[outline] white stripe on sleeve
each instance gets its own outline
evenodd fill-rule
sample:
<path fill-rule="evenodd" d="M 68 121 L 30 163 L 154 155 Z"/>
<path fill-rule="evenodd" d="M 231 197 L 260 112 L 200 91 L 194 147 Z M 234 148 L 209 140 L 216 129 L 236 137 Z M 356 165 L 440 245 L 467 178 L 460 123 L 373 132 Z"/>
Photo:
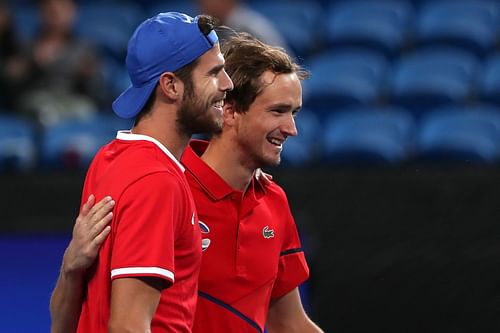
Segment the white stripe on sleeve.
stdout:
<path fill-rule="evenodd" d="M 113 278 L 122 275 L 135 275 L 154 274 L 163 276 L 174 282 L 174 273 L 168 270 L 156 267 L 129 267 L 125 268 L 112 269 L 111 273 L 111 278 Z"/>

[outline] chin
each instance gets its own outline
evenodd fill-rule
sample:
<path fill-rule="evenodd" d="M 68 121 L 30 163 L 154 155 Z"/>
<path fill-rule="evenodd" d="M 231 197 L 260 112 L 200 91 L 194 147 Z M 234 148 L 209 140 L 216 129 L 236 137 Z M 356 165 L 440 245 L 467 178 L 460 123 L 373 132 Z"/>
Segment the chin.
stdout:
<path fill-rule="evenodd" d="M 260 161 L 262 162 L 260 167 L 275 167 L 279 165 L 281 161 L 281 159 L 278 155 L 278 157 L 266 158 L 264 158 Z"/>

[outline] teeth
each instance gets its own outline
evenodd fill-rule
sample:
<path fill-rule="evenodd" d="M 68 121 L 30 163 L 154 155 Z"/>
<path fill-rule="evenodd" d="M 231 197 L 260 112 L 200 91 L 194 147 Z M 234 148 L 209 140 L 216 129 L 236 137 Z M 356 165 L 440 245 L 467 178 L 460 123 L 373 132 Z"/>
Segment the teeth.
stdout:
<path fill-rule="evenodd" d="M 271 138 L 272 139 L 269 139 L 270 142 L 275 145 L 279 145 L 278 146 L 282 144 L 283 143 L 279 140 Z"/>
<path fill-rule="evenodd" d="M 213 106 L 217 107 L 221 108 L 219 107 L 223 107 L 224 103 L 224 100 L 220 100 L 216 102 L 213 104 Z"/>

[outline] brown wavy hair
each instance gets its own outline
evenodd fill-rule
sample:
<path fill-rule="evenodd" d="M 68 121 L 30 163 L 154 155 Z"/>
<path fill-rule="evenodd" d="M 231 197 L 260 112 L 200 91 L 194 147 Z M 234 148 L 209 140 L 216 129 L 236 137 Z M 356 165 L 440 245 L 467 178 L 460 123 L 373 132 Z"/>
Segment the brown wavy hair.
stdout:
<path fill-rule="evenodd" d="M 260 41 L 254 37 L 246 33 L 233 33 L 222 41 L 222 50 L 225 60 L 225 69 L 232 80 L 235 88 L 231 91 L 227 92 L 226 100 L 235 104 L 236 108 L 236 112 L 244 113 L 263 90 L 265 86 L 261 80 L 261 76 L 265 71 L 270 71 L 276 74 L 288 74 L 295 73 L 301 81 L 310 76 L 310 73 L 295 62 L 286 52 L 283 48 L 268 45 Z"/>

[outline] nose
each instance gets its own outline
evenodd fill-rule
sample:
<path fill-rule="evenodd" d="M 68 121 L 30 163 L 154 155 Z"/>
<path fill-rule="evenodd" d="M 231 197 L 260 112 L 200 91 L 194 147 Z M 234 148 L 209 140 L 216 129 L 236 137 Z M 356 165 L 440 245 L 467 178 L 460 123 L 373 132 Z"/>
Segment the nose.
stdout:
<path fill-rule="evenodd" d="M 225 70 L 223 70 L 219 73 L 221 73 L 220 82 L 219 80 L 220 86 L 220 90 L 225 91 L 229 91 L 233 90 L 234 86 L 232 81 L 231 79 Z"/>
<path fill-rule="evenodd" d="M 290 114 L 284 119 L 285 121 L 281 130 L 284 135 L 289 136 L 296 136 L 298 133 L 295 122 L 295 119 L 292 114 Z"/>

